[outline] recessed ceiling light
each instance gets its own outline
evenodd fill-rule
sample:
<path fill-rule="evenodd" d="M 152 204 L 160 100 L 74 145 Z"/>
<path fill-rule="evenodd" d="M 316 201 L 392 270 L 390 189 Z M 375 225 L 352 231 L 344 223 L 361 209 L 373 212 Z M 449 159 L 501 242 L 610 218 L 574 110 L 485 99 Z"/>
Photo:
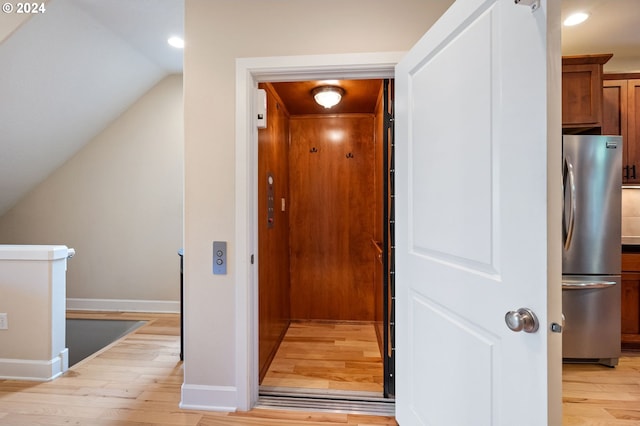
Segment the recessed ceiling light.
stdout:
<path fill-rule="evenodd" d="M 181 38 L 176 36 L 172 36 L 174 37 L 170 37 L 167 41 L 170 46 L 181 49 L 184 48 L 184 40 Z"/>
<path fill-rule="evenodd" d="M 588 13 L 580 12 L 569 15 L 563 22 L 564 26 L 572 26 L 577 25 L 583 22 L 587 19 L 588 19 L 589 15 Z"/>

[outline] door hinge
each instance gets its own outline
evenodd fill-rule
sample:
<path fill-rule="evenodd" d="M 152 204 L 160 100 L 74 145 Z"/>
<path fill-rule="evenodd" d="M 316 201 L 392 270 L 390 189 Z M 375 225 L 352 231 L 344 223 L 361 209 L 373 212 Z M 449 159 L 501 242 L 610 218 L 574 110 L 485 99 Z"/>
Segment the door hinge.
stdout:
<path fill-rule="evenodd" d="M 517 5 L 521 5 L 530 6 L 532 12 L 536 11 L 540 6 L 540 0 L 514 0 L 515 4 Z"/>

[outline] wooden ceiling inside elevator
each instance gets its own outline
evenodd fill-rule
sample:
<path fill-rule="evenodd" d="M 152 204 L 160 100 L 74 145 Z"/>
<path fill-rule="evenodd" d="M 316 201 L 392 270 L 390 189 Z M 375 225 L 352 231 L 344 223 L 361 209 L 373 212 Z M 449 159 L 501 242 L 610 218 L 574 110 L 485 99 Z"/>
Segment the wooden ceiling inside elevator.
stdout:
<path fill-rule="evenodd" d="M 281 82 L 271 83 L 273 87 L 291 115 L 324 114 L 353 113 L 375 113 L 376 104 L 382 83 L 381 79 L 366 79 L 364 80 L 325 80 L 290 82 Z M 314 87 L 329 85 L 339 86 L 346 91 L 340 103 L 332 108 L 326 109 L 315 102 L 311 93 Z"/>

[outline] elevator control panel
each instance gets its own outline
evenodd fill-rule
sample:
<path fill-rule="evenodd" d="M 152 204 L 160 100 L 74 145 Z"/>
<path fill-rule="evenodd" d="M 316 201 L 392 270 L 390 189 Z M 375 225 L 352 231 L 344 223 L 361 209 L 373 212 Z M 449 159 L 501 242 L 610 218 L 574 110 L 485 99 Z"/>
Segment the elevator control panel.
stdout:
<path fill-rule="evenodd" d="M 267 228 L 273 228 L 274 224 L 275 199 L 274 188 L 274 179 L 273 174 L 269 172 L 267 175 Z"/>
<path fill-rule="evenodd" d="M 213 241 L 213 274 L 220 275 L 226 275 L 227 271 L 227 241 Z"/>

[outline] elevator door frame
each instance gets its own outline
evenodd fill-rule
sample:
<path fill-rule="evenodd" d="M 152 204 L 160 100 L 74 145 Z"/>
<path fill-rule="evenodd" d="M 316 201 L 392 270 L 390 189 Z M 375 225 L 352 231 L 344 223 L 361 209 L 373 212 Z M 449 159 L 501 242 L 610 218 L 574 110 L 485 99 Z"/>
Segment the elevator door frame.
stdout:
<path fill-rule="evenodd" d="M 259 82 L 322 80 L 320 79 L 394 79 L 395 66 L 403 56 L 404 52 L 382 52 L 374 53 L 253 58 L 239 58 L 236 62 L 236 199 L 237 204 L 235 257 L 236 261 L 236 353 L 238 357 L 236 367 L 238 407 L 248 410 L 255 405 L 259 397 L 258 344 L 258 272 L 255 257 L 258 248 L 257 173 L 257 130 L 254 118 L 256 112 L 254 94 Z"/>
<path fill-rule="evenodd" d="M 383 171 L 383 213 L 381 226 L 384 226 L 382 259 L 383 269 L 383 325 L 384 329 L 383 338 L 383 394 L 386 399 L 395 396 L 395 201 L 395 190 L 394 183 L 395 179 L 394 132 L 394 79 L 383 79 Z"/>
<path fill-rule="evenodd" d="M 394 232 L 395 228 L 394 191 L 393 185 L 395 172 L 393 151 L 394 147 L 393 112 L 393 78 L 386 78 L 382 80 L 383 112 L 383 139 L 377 142 L 383 144 L 382 170 L 374 171 L 381 174 L 383 191 L 382 220 L 374 225 L 383 227 L 382 262 L 383 269 L 382 273 L 383 281 L 382 285 L 383 323 L 383 334 L 382 341 L 383 345 L 380 349 L 383 366 L 382 378 L 383 386 L 382 394 L 384 398 L 393 398 L 395 394 L 395 293 L 395 279 Z M 261 236 L 259 231 L 258 236 L 258 244 Z M 261 290 L 258 284 L 258 295 Z M 342 80 L 355 80 L 350 78 Z"/>

